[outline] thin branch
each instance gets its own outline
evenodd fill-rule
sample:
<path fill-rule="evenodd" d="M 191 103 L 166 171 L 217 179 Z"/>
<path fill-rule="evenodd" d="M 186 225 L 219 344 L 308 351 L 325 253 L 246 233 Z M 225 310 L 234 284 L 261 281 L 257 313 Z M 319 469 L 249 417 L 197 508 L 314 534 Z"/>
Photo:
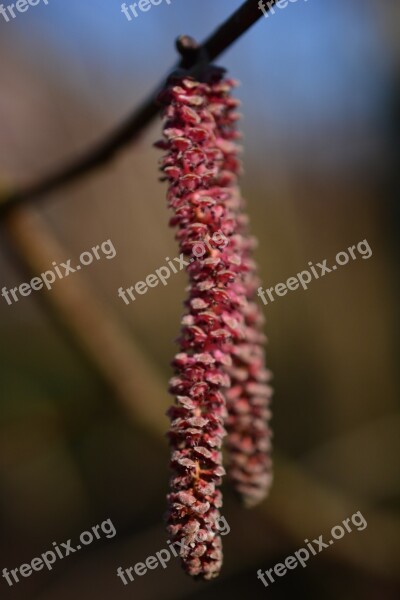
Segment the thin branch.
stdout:
<path fill-rule="evenodd" d="M 16 189 L 0 198 L 0 218 L 4 217 L 12 208 L 26 201 L 45 195 L 90 173 L 109 161 L 123 148 L 137 138 L 158 113 L 160 109 L 156 99 L 165 86 L 165 78 L 144 101 L 137 110 L 120 125 L 104 140 L 67 165 L 47 176 L 20 189 Z M 183 43 L 178 47 L 183 57 L 171 71 L 172 73 L 179 69 L 187 69 L 189 74 L 195 72 L 197 67 L 213 61 L 251 27 L 263 14 L 258 5 L 258 0 L 247 0 L 241 7 L 194 51 Z M 267 11 L 275 4 L 276 0 L 265 4 Z M 187 41 L 192 39 L 180 37 L 180 41 Z"/>

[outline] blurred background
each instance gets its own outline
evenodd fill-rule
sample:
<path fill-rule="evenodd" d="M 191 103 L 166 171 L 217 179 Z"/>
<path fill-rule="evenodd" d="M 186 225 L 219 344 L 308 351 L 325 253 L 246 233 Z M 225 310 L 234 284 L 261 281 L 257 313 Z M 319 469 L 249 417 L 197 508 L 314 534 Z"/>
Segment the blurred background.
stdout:
<path fill-rule="evenodd" d="M 117 288 L 133 286 L 178 253 L 165 202 L 165 184 L 158 183 L 158 152 L 151 144 L 160 137 L 160 120 L 104 169 L 11 215 L 0 227 L 0 287 L 15 287 L 59 263 L 111 238 L 118 255 L 112 260 L 102 260 L 56 284 L 51 292 L 35 292 L 10 306 L 0 297 L 0 569 L 18 567 L 51 548 L 110 517 L 118 533 L 112 540 L 99 540 L 48 570 L 35 573 L 12 588 L 1 578 L 1 598 L 49 600 L 132 598 L 165 600 L 251 597 L 388 600 L 399 598 L 400 521 L 398 331 L 400 52 L 400 4 L 394 0 L 299 0 L 258 23 L 217 61 L 242 83 L 236 92 L 242 103 L 245 143 L 243 189 L 259 246 L 257 253 L 263 287 L 271 286 L 324 259 L 367 238 L 374 255 L 368 260 L 360 259 L 311 284 L 307 291 L 296 291 L 263 308 L 267 317 L 268 363 L 274 374 L 275 483 L 270 498 L 254 511 L 243 510 L 225 484 L 223 513 L 232 529 L 224 539 L 225 562 L 220 578 L 208 584 L 192 582 L 181 570 L 177 559 L 124 587 L 115 572 L 141 561 L 166 546 L 163 520 L 168 478 L 167 418 L 163 415 L 171 401 L 166 391 L 179 326 L 186 279 L 182 272 L 127 306 L 117 295 Z M 173 0 L 127 21 L 117 0 L 49 0 L 7 22 L 0 15 L 0 187 L 30 182 L 65 162 L 107 133 L 141 101 L 175 62 L 174 39 L 183 32 L 202 40 L 242 3 L 238 0 Z M 305 538 L 329 537 L 330 528 L 360 510 L 369 525 L 364 531 L 351 533 L 266 589 L 256 577 L 257 569 L 269 569 L 302 546 Z"/>

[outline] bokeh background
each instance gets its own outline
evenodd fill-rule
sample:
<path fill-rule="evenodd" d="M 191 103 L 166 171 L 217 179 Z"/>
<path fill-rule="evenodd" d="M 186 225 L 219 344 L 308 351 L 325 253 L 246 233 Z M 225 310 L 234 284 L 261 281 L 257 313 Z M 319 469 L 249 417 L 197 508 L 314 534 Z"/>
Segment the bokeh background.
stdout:
<path fill-rule="evenodd" d="M 184 297 L 185 273 L 180 273 L 126 307 L 116 290 L 134 285 L 178 253 L 165 204 L 165 184 L 158 183 L 158 151 L 151 146 L 161 133 L 158 119 L 137 142 L 95 175 L 37 201 L 0 224 L 0 287 L 14 287 L 58 263 L 111 238 L 118 255 L 112 260 L 102 260 L 56 284 L 51 292 L 35 292 L 10 307 L 0 298 L 0 569 L 17 567 L 49 549 L 110 517 L 117 530 L 116 538 L 101 541 L 10 588 L 1 577 L 1 598 L 53 600 L 127 598 L 167 600 L 248 597 L 389 600 L 399 597 L 399 397 L 398 280 L 400 69 L 400 6 L 396 0 L 300 0 L 259 23 L 218 60 L 243 85 L 236 91 L 243 103 L 245 144 L 243 188 L 259 247 L 257 253 L 263 285 L 269 287 L 359 241 L 367 238 L 374 254 L 369 260 L 358 260 L 266 307 L 269 367 L 274 371 L 275 484 L 269 499 L 252 512 L 241 508 L 226 484 L 224 514 L 232 530 L 224 538 L 225 562 L 221 577 L 210 584 L 195 583 L 182 573 L 177 560 L 124 586 L 116 575 L 117 566 L 128 567 L 163 548 L 167 538 L 163 523 L 168 478 L 165 410 L 171 401 L 166 391 Z M 6 23 L 0 16 L 0 179 L 2 188 L 31 181 L 71 158 L 107 133 L 141 101 L 175 62 L 174 39 L 184 32 L 202 40 L 240 4 L 240 0 L 172 0 L 170 7 L 164 2 L 129 23 L 120 11 L 120 0 L 50 0 Z M 369 525 L 348 535 L 266 589 L 256 577 L 257 568 L 269 569 L 303 545 L 303 540 L 317 538 L 360 509 Z"/>

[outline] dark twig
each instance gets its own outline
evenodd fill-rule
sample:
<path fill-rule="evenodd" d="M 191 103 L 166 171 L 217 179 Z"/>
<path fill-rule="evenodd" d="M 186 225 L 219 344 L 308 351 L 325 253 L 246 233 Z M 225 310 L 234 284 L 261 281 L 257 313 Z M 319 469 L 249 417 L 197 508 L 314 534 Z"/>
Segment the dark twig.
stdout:
<path fill-rule="evenodd" d="M 158 113 L 159 109 L 156 99 L 166 84 L 164 79 L 133 114 L 129 117 L 105 139 L 66 166 L 45 177 L 20 189 L 16 189 L 0 197 L 0 218 L 4 217 L 13 207 L 27 201 L 49 193 L 88 174 L 109 161 L 124 147 L 138 137 L 141 133 Z M 222 53 L 255 23 L 263 14 L 258 5 L 258 0 L 247 0 L 236 12 L 199 46 L 189 36 L 181 36 L 176 43 L 182 58 L 171 72 L 181 69 L 188 70 L 188 74 L 196 72 L 196 68 L 214 60 Z M 276 0 L 266 6 L 268 10 Z"/>

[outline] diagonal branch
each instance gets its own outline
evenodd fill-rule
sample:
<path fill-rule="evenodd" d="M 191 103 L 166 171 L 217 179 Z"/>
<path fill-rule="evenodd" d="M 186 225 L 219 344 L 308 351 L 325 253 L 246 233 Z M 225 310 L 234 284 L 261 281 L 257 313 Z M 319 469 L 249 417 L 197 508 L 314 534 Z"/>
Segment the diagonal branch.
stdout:
<path fill-rule="evenodd" d="M 121 124 L 105 139 L 65 166 L 47 176 L 22 188 L 13 190 L 0 198 L 0 218 L 4 217 L 13 207 L 27 201 L 49 193 L 91 173 L 96 169 L 110 161 L 120 150 L 137 138 L 158 113 L 159 109 L 156 99 L 166 84 L 164 78 L 145 101 Z M 219 56 L 255 23 L 264 14 L 259 7 L 259 0 L 246 0 L 239 9 L 199 46 L 193 53 L 193 48 L 185 47 L 185 41 L 190 43 L 190 38 L 181 37 L 178 47 L 182 55 L 181 59 L 171 72 L 172 73 L 178 69 L 187 69 L 189 74 L 205 63 L 211 62 Z M 264 9 L 268 10 L 275 4 L 276 0 L 270 0 Z"/>

